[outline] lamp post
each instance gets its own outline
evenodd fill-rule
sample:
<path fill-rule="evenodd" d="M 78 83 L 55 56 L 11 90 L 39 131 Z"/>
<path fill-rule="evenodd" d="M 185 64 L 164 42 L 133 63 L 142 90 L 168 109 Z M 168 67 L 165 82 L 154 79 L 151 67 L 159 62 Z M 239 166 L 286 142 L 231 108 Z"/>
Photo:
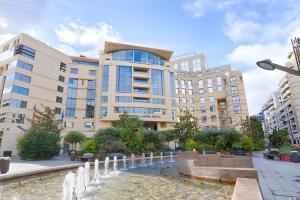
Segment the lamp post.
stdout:
<path fill-rule="evenodd" d="M 291 69 L 278 64 L 274 63 L 269 59 L 265 59 L 267 60 L 262 60 L 255 63 L 261 68 L 267 70 L 272 70 L 277 69 L 294 75 L 299 76 L 300 76 L 300 71 L 298 70 Z"/>

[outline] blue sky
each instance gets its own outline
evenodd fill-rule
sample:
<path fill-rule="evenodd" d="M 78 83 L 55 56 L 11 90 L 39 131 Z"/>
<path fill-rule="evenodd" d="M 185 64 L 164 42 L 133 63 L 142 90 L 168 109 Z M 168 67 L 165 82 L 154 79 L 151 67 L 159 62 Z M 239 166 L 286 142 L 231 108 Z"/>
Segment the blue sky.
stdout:
<path fill-rule="evenodd" d="M 283 1 L 275 0 L 153 0 L 112 0 L 108 1 L 76 0 L 61 1 L 55 0 L 0 0 L 0 43 L 20 33 L 25 32 L 53 46 L 70 54 L 83 54 L 89 56 L 96 56 L 102 47 L 105 40 L 137 44 L 173 50 L 175 55 L 193 52 L 200 52 L 205 54 L 210 67 L 226 64 L 232 64 L 233 69 L 244 71 L 244 77 L 249 109 L 251 114 L 257 113 L 268 96 L 276 87 L 283 74 L 278 71 L 271 72 L 260 70 L 255 66 L 255 62 L 260 59 L 270 58 L 279 63 L 284 65 L 288 53 L 291 49 L 289 38 L 300 35 L 300 2 L 295 0 L 287 0 Z"/>

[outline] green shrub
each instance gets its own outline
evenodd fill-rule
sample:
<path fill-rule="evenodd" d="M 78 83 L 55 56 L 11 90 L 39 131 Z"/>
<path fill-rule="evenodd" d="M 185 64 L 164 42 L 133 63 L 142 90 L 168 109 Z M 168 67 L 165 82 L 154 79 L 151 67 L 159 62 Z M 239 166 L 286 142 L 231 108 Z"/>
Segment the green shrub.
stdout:
<path fill-rule="evenodd" d="M 98 152 L 101 153 L 109 153 L 122 152 L 126 152 L 126 147 L 125 143 L 121 140 L 118 131 L 114 128 L 108 128 L 104 129 L 99 129 L 95 135 L 94 139 L 96 143 L 96 147 Z"/>
<path fill-rule="evenodd" d="M 20 156 L 23 160 L 35 160 L 48 159 L 59 154 L 60 148 L 60 137 L 59 133 L 51 133 L 40 131 L 35 129 L 31 129 L 28 131 L 18 140 L 17 145 L 18 152 Z"/>
<path fill-rule="evenodd" d="M 83 145 L 82 151 L 85 153 L 96 153 L 96 144 L 95 140 L 91 139 L 87 140 L 86 140 Z"/>
<path fill-rule="evenodd" d="M 75 144 L 75 150 L 76 152 L 76 147 L 77 143 L 80 143 L 85 140 L 85 135 L 83 133 L 76 131 L 71 131 L 67 133 L 64 137 L 64 142 L 66 142 L 72 144 L 72 149 L 74 149 L 73 147 Z"/>
<path fill-rule="evenodd" d="M 216 150 L 214 146 L 213 145 L 205 144 L 199 144 L 201 145 L 197 145 L 196 150 L 199 151 L 209 150 L 214 151 Z"/>
<path fill-rule="evenodd" d="M 252 141 L 248 136 L 244 135 L 245 136 L 241 136 L 240 141 L 234 143 L 233 145 L 233 149 L 236 150 L 244 150 L 251 153 L 253 151 L 254 147 L 254 145 Z"/>
<path fill-rule="evenodd" d="M 196 141 L 190 138 L 188 139 L 187 139 L 184 145 L 185 149 L 189 151 L 194 150 L 192 149 L 197 149 L 198 145 Z"/>
<path fill-rule="evenodd" d="M 279 154 L 282 155 L 286 154 L 290 154 L 292 150 L 292 147 L 290 146 L 282 146 L 279 150 Z"/>
<path fill-rule="evenodd" d="M 150 130 L 144 130 L 144 138 L 143 143 L 152 143 L 154 147 L 153 151 L 160 151 L 160 149 L 166 146 L 164 143 L 166 140 L 165 135 L 162 133 L 158 131 Z"/>

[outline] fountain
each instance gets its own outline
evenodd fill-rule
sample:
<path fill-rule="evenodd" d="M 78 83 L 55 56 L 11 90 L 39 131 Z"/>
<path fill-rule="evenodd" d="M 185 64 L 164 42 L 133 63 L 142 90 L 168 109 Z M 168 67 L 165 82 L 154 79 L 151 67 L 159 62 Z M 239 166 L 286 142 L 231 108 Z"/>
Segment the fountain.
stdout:
<path fill-rule="evenodd" d="M 164 163 L 163 158 L 163 154 L 164 153 L 160 152 L 160 163 Z"/>
<path fill-rule="evenodd" d="M 87 188 L 89 184 L 90 178 L 89 172 L 90 168 L 90 166 L 89 162 L 86 162 L 85 165 L 85 174 L 84 172 L 85 176 L 85 187 Z"/>
<path fill-rule="evenodd" d="M 115 174 L 118 170 L 117 157 L 118 156 L 114 156 L 114 160 L 113 167 Z"/>
<path fill-rule="evenodd" d="M 150 155 L 150 164 L 148 165 L 153 165 L 153 152 L 151 152 Z"/>
<path fill-rule="evenodd" d="M 82 195 L 82 194 L 85 190 L 86 189 L 85 186 L 85 170 L 84 168 L 80 166 L 77 171 L 76 182 L 75 189 L 76 199 L 81 199 Z"/>
<path fill-rule="evenodd" d="M 147 166 L 146 162 L 145 153 L 142 153 L 141 162 L 140 166 Z"/>
<path fill-rule="evenodd" d="M 193 149 L 193 152 L 196 152 L 196 149 Z"/>
<path fill-rule="evenodd" d="M 135 156 L 133 153 L 131 156 L 131 164 L 130 168 L 136 168 L 135 165 Z"/>
<path fill-rule="evenodd" d="M 96 183 L 98 181 L 99 177 L 99 160 L 97 159 L 95 160 L 94 169 L 94 176 Z"/>
<path fill-rule="evenodd" d="M 174 162 L 173 156 L 173 152 L 170 152 L 170 161 L 168 162 Z"/>
<path fill-rule="evenodd" d="M 123 170 L 126 170 L 127 168 L 127 159 L 126 155 L 123 155 Z"/>
<path fill-rule="evenodd" d="M 110 163 L 109 157 L 106 157 L 105 161 L 104 170 L 104 175 L 107 175 L 109 172 L 109 161 Z"/>
<path fill-rule="evenodd" d="M 65 176 L 65 179 L 63 183 L 63 200 L 71 200 L 73 199 L 73 195 L 75 182 L 75 174 L 71 172 L 67 172 L 69 173 Z"/>

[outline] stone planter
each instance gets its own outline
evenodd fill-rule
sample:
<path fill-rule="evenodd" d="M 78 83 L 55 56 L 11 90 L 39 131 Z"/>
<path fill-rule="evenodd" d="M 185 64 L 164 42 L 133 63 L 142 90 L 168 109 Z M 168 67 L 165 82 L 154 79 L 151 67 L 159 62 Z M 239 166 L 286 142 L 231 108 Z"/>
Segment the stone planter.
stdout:
<path fill-rule="evenodd" d="M 10 159 L 11 161 L 10 157 L 0 157 L 0 170 L 1 174 L 7 173 L 9 171 Z"/>

